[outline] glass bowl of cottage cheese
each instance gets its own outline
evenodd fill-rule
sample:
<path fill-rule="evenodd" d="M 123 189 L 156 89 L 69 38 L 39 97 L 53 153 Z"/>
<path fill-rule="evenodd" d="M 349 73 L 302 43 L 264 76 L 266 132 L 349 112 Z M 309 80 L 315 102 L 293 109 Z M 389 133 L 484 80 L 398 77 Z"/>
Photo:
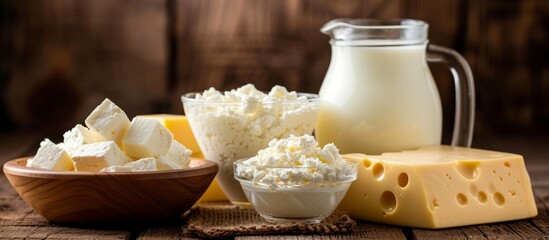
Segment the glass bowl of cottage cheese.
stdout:
<path fill-rule="evenodd" d="M 212 88 L 200 93 L 196 92 L 184 94 L 182 100 L 186 116 L 200 148 L 206 159 L 214 161 L 219 165 L 219 171 L 216 177 L 220 186 L 231 202 L 236 204 L 247 205 L 248 201 L 239 183 L 235 179 L 233 173 L 233 164 L 236 160 L 254 156 L 260 150 L 268 146 L 269 141 L 288 137 L 292 134 L 297 135 L 312 134 L 316 121 L 321 98 L 317 94 L 303 93 L 298 93 L 294 91 L 288 91 L 285 87 L 275 86 L 267 93 L 257 90 L 254 85 L 248 84 L 239 88 L 224 92 Z"/>
<path fill-rule="evenodd" d="M 350 185 L 357 177 L 357 163 L 344 160 L 339 153 L 338 149 L 332 144 L 327 144 L 321 149 L 312 136 L 306 135 L 298 137 L 293 135 L 286 139 L 273 140 L 269 143 L 269 147 L 259 151 L 256 156 L 239 160 L 234 163 L 234 176 L 240 183 L 249 201 L 255 210 L 268 222 L 274 222 L 297 221 L 309 223 L 318 223 L 331 214 L 339 204 L 345 195 Z"/>

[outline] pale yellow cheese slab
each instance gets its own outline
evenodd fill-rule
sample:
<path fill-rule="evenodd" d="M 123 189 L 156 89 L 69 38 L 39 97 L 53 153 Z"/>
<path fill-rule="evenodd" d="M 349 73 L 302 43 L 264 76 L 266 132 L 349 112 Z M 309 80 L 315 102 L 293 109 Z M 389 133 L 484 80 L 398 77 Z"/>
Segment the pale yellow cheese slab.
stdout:
<path fill-rule="evenodd" d="M 353 217 L 363 220 L 405 226 L 435 229 L 529 218 L 538 215 L 528 174 L 522 156 L 517 154 L 475 149 L 446 146 L 429 146 L 415 150 L 384 154 L 376 156 L 360 154 L 349 154 L 343 155 L 345 159 L 359 162 L 358 178 L 351 185 L 345 197 L 339 206 L 340 210 L 346 211 Z"/>
<path fill-rule="evenodd" d="M 159 121 L 174 135 L 174 139 L 185 146 L 186 148 L 191 150 L 194 153 L 190 156 L 197 157 L 202 156 L 201 151 L 196 141 L 187 119 L 185 115 L 165 114 L 154 114 L 150 115 L 140 115 L 136 117 L 142 117 L 155 119 Z"/>
<path fill-rule="evenodd" d="M 140 115 L 137 117 L 143 117 L 156 119 L 162 123 L 173 135 L 175 140 L 182 144 L 193 152 L 191 156 L 197 158 L 205 158 L 202 154 L 198 144 L 190 127 L 189 123 L 186 116 L 182 115 L 170 114 L 154 114 L 150 115 Z M 225 195 L 218 184 L 216 178 L 212 183 L 203 195 L 197 202 L 229 201 Z"/>

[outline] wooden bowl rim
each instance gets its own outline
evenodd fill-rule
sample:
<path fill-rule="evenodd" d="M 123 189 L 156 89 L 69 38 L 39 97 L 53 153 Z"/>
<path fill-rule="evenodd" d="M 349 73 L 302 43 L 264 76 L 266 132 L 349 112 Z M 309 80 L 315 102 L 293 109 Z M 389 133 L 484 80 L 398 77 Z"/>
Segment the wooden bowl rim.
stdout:
<path fill-rule="evenodd" d="M 109 178 L 126 178 L 134 180 L 157 179 L 165 179 L 197 176 L 209 174 L 218 172 L 218 164 L 212 161 L 198 158 L 191 158 L 191 163 L 201 161 L 201 165 L 183 169 L 153 171 L 133 172 L 94 172 L 60 171 L 28 167 L 26 165 L 26 161 L 33 156 L 14 159 L 6 162 L 3 167 L 4 173 L 19 176 L 38 178 L 63 179 L 86 179 Z"/>

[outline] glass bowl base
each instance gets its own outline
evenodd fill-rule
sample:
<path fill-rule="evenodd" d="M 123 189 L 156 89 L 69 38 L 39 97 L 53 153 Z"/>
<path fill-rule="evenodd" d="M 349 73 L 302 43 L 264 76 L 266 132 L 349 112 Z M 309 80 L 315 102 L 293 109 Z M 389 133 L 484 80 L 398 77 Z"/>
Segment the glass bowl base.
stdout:
<path fill-rule="evenodd" d="M 319 216 L 308 218 L 285 218 L 273 217 L 268 215 L 260 214 L 260 215 L 263 219 L 269 223 L 275 224 L 280 223 L 286 223 L 293 222 L 309 224 L 315 224 L 320 223 L 324 218 L 325 220 L 326 216 Z"/>

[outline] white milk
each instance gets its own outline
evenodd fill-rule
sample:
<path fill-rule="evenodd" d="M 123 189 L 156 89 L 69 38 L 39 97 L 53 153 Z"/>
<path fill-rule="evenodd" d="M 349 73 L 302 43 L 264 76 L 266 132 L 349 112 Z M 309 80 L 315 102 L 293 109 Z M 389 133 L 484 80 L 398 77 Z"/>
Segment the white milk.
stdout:
<path fill-rule="evenodd" d="M 439 95 L 435 84 L 426 62 L 426 44 L 421 45 L 397 46 L 371 46 L 365 47 L 332 45 L 332 57 L 330 65 L 319 94 L 323 98 L 315 131 L 320 146 L 333 142 L 339 148 L 341 153 L 357 152 L 371 154 L 379 154 L 383 152 L 410 149 L 425 145 L 440 144 L 442 127 L 442 113 Z"/>

